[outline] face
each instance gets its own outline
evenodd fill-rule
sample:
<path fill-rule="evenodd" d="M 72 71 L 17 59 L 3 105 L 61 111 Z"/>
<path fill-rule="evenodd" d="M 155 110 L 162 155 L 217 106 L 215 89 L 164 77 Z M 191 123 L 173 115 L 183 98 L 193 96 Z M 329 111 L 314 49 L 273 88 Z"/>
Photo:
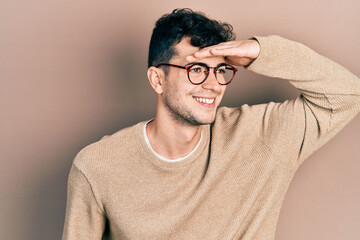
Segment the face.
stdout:
<path fill-rule="evenodd" d="M 212 70 L 210 70 L 209 76 L 205 82 L 199 85 L 192 84 L 188 79 L 186 70 L 174 67 L 170 67 L 168 74 L 164 83 L 164 91 L 160 98 L 167 112 L 172 119 L 182 124 L 189 125 L 200 125 L 212 123 L 215 119 L 216 110 L 220 103 L 224 94 L 226 87 L 218 83 Z M 188 38 L 184 38 L 181 42 L 175 46 L 177 55 L 172 58 L 169 63 L 184 66 L 190 63 L 186 61 L 186 57 L 199 50 L 199 48 L 191 45 Z M 209 67 L 214 67 L 221 63 L 225 62 L 223 57 L 211 57 L 198 60 L 197 62 L 206 63 Z"/>

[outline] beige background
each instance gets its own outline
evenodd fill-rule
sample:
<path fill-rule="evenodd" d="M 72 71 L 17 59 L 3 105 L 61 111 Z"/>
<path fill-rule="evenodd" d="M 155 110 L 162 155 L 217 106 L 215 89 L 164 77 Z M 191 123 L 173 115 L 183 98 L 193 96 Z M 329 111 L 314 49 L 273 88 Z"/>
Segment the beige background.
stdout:
<path fill-rule="evenodd" d="M 80 149 L 105 135 L 154 116 L 155 106 L 155 96 L 146 78 L 147 49 L 152 29 L 157 18 L 177 7 L 188 7 L 203 11 L 211 17 L 232 23 L 239 39 L 246 39 L 254 35 L 276 34 L 301 42 L 344 66 L 359 76 L 360 1 L 356 0 L 250 1 L 235 0 L 229 1 L 175 1 L 155 0 L 147 1 L 75 0 L 71 1 L 1 0 L 0 5 L 0 154 L 1 161 L 0 184 L 0 239 L 60 239 L 64 221 L 67 177 L 73 158 Z M 358 116 L 338 135 L 302 165 L 295 176 L 287 194 L 280 215 L 276 236 L 277 240 L 343 239 L 350 240 L 360 239 L 360 144 L 360 117 Z M 243 71 L 241 78 L 231 84 L 223 101 L 224 105 L 233 106 L 283 100 L 297 96 L 299 92 L 286 81 L 264 77 Z"/>

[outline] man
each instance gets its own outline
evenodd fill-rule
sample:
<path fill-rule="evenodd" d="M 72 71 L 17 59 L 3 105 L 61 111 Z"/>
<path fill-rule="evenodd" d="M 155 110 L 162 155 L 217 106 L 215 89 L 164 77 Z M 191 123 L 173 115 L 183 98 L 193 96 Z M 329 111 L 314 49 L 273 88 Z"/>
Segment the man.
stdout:
<path fill-rule="evenodd" d="M 230 239 L 255 240 L 274 239 L 277 220 L 283 199 L 293 176 L 303 161 L 344 127 L 360 110 L 360 80 L 344 68 L 303 45 L 277 36 L 255 37 L 249 40 L 235 41 L 231 26 L 207 18 L 203 15 L 187 9 L 177 9 L 158 20 L 152 35 L 149 52 L 148 79 L 157 96 L 157 111 L 155 119 L 121 130 L 88 146 L 77 154 L 69 175 L 67 208 L 63 239 L 101 239 L 104 233 L 114 239 Z M 218 108 L 226 88 L 231 81 L 238 68 L 242 66 L 258 74 L 285 79 L 302 92 L 298 98 L 278 103 L 273 102 L 253 106 L 245 105 L 238 108 Z"/>

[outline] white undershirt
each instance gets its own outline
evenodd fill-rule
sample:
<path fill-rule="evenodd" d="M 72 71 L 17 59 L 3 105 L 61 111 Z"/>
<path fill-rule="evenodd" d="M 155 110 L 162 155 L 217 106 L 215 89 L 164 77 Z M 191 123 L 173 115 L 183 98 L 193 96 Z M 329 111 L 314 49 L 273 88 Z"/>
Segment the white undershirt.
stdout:
<path fill-rule="evenodd" d="M 201 142 L 202 138 L 202 131 L 201 133 L 201 137 L 196 147 L 187 155 L 183 157 L 175 159 L 169 159 L 162 156 L 157 153 L 153 150 L 151 146 L 148 138 L 146 132 L 146 128 L 147 124 L 153 120 L 154 119 L 150 119 L 144 126 L 144 137 L 146 142 L 148 146 L 151 150 L 159 159 L 169 162 L 178 162 L 183 160 L 192 155 L 196 150 L 199 146 Z"/>

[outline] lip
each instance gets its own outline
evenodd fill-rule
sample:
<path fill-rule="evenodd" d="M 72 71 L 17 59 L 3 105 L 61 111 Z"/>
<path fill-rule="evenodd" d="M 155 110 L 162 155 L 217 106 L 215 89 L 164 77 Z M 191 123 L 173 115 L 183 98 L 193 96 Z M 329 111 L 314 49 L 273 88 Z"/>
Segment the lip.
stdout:
<path fill-rule="evenodd" d="M 199 104 L 204 107 L 210 108 L 214 108 L 215 107 L 216 97 L 204 97 L 196 96 L 192 96 L 194 100 L 195 101 Z M 196 98 L 202 98 L 209 99 L 213 99 L 215 100 L 211 103 L 205 103 L 197 101 Z"/>

